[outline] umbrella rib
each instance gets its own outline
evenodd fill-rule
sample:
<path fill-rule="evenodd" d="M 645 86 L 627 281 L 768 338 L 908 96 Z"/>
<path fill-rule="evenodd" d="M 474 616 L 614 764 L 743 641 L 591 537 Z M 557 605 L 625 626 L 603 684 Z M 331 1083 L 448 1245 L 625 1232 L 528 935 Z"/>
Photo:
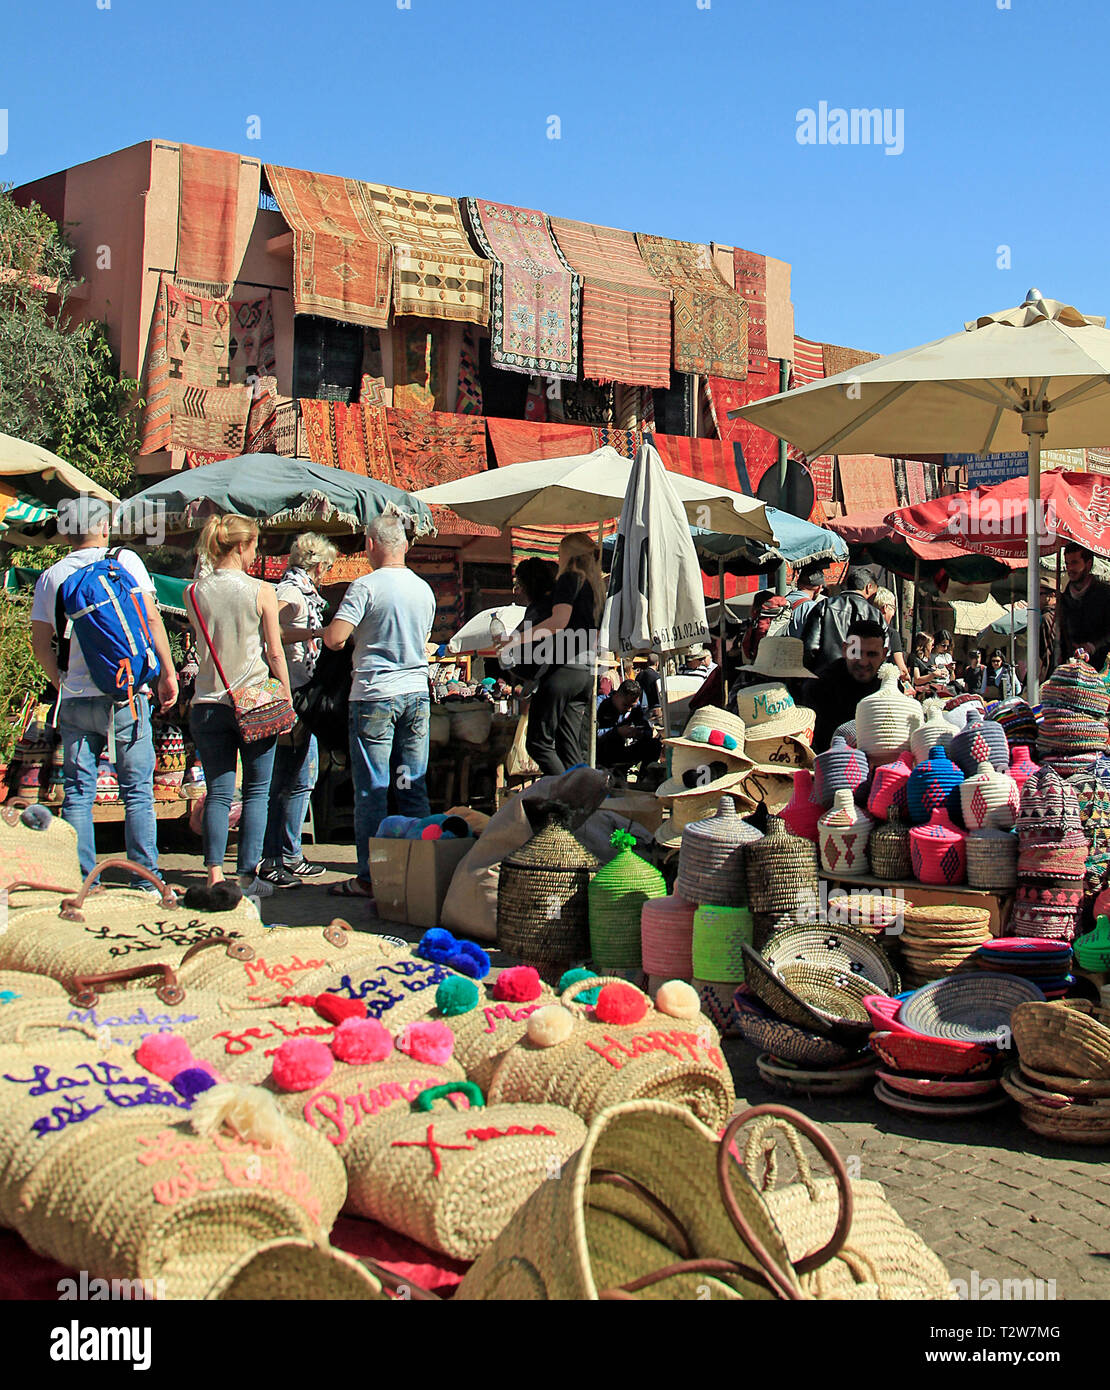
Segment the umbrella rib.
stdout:
<path fill-rule="evenodd" d="M 949 380 L 934 383 L 942 388 L 963 394 L 991 405 L 1002 404 L 1003 408 L 1016 410 L 1020 409 L 1020 400 L 1015 396 L 1011 396 L 990 382 L 985 384 L 993 391 L 993 395 L 986 390 L 981 390 L 962 381 Z"/>
<path fill-rule="evenodd" d="M 1098 388 L 1110 384 L 1110 376 L 1103 376 L 1083 382 L 1051 403 L 1053 410 L 1057 411 L 1066 405 L 1070 404 Z"/>
<path fill-rule="evenodd" d="M 868 421 L 898 399 L 919 382 L 906 381 L 898 384 L 866 410 L 854 417 L 852 421 L 814 449 L 805 451 L 813 458 L 832 452 L 840 441 L 855 429 Z"/>

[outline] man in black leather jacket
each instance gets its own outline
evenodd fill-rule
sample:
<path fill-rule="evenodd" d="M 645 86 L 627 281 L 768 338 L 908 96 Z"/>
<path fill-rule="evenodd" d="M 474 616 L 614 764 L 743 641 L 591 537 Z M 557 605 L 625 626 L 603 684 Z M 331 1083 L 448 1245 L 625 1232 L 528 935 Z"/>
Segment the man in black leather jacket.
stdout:
<path fill-rule="evenodd" d="M 804 664 L 819 677 L 841 658 L 849 629 L 855 621 L 878 622 L 886 635 L 889 650 L 889 628 L 871 599 L 877 591 L 876 583 L 866 568 L 857 566 L 849 569 L 840 593 L 819 602 L 806 617 L 801 634 Z"/>

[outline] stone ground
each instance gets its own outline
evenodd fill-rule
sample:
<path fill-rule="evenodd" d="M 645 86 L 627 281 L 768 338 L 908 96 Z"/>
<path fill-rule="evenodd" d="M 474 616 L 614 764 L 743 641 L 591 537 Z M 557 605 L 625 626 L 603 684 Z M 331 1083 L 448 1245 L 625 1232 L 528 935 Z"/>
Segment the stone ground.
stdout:
<path fill-rule="evenodd" d="M 889 1110 L 867 1093 L 845 1097 L 786 1100 L 821 1125 L 831 1137 L 853 1176 L 879 1181 L 902 1218 L 941 1255 L 953 1279 L 994 1279 L 1054 1281 L 1057 1299 L 1110 1299 L 1110 1146 L 1089 1147 L 1056 1144 L 1024 1129 L 1011 1106 L 974 1122 L 919 1121 Z M 308 858 L 324 863 L 331 872 L 313 885 L 277 893 L 261 903 L 264 922 L 313 926 L 341 916 L 355 929 L 377 931 L 415 941 L 422 932 L 401 924 L 380 922 L 363 903 L 328 898 L 325 886 L 353 873 L 354 851 L 349 845 L 305 844 Z M 725 1046 L 741 1105 L 784 1100 L 767 1089 L 755 1066 L 755 1051 L 741 1041 Z M 183 832 L 179 843 L 167 845 L 161 864 L 170 883 L 184 886 L 202 880 L 197 842 Z"/>

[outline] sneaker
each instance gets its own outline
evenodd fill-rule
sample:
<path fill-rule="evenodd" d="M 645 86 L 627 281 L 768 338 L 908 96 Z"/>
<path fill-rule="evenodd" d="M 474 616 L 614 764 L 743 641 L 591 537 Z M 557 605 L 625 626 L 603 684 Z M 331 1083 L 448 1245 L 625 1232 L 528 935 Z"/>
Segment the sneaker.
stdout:
<path fill-rule="evenodd" d="M 327 871 L 326 867 L 321 864 L 308 862 L 303 856 L 296 863 L 286 863 L 283 867 L 290 874 L 295 875 L 298 879 L 315 878 L 324 875 Z"/>
<path fill-rule="evenodd" d="M 264 861 L 258 868 L 257 878 L 277 888 L 286 889 L 295 889 L 301 886 L 299 878 L 287 870 L 279 863 L 275 861 Z"/>
<path fill-rule="evenodd" d="M 267 881 L 259 876 L 244 875 L 239 878 L 239 884 L 244 895 L 248 897 L 260 898 L 272 896 L 276 891 L 273 883 Z"/>

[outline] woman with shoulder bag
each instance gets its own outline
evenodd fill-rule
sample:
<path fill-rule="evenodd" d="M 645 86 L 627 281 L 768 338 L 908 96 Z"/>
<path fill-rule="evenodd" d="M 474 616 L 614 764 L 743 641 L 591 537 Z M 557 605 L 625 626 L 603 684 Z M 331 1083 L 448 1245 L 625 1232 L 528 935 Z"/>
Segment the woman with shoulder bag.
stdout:
<path fill-rule="evenodd" d="M 196 631 L 199 663 L 190 726 L 204 770 L 207 791 L 203 819 L 204 856 L 209 888 L 222 883 L 237 757 L 243 762 L 242 811 L 239 830 L 237 868 L 240 888 L 256 897 L 273 894 L 274 886 L 259 877 L 277 732 L 290 730 L 293 720 L 290 686 L 279 621 L 278 601 L 273 586 L 246 574 L 257 553 L 258 523 L 236 515 L 209 518 L 197 543 L 201 557 L 212 569 L 189 588 L 189 618 Z M 273 693 L 272 733 L 257 736 L 268 706 L 265 697 Z M 264 689 L 272 679 L 276 689 Z"/>
<path fill-rule="evenodd" d="M 325 866 L 306 861 L 302 848 L 302 826 L 318 773 L 318 744 L 315 735 L 299 720 L 290 734 L 278 738 L 269 792 L 269 808 L 259 877 L 279 888 L 298 888 L 302 880 L 325 874 Z M 276 587 L 283 641 L 286 647 L 291 689 L 295 691 L 306 685 L 313 675 L 320 652 L 326 605 L 316 586 L 322 573 L 334 564 L 339 551 L 334 543 L 319 535 L 305 532 L 294 540 L 286 573 Z"/>

